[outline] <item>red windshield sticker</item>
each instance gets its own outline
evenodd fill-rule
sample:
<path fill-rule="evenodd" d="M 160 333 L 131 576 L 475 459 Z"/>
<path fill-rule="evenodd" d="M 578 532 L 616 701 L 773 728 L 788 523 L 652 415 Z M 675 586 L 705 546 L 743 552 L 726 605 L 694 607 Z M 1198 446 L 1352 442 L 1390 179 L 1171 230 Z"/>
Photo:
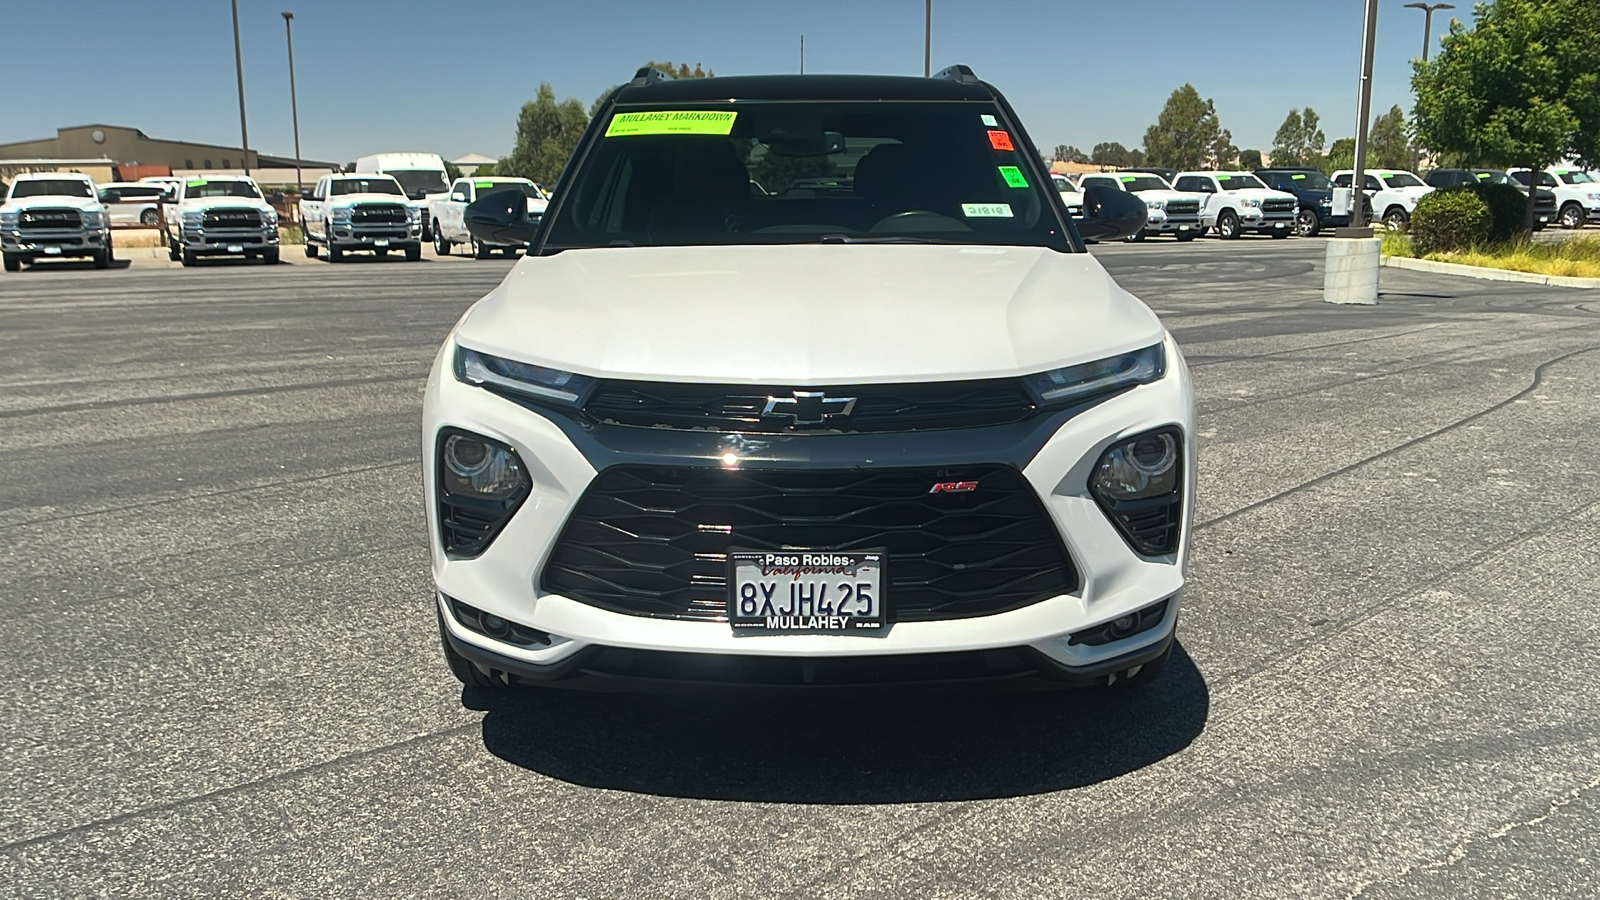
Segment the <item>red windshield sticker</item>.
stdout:
<path fill-rule="evenodd" d="M 1014 146 L 1011 138 L 1007 132 L 996 130 L 989 130 L 987 134 L 993 149 L 1003 151 L 1014 151 Z"/>

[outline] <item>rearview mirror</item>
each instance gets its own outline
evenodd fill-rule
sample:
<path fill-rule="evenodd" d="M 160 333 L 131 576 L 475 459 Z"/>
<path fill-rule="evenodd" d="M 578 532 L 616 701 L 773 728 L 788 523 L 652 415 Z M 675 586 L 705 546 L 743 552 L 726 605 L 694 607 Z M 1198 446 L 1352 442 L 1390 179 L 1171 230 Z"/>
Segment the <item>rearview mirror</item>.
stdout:
<path fill-rule="evenodd" d="M 482 241 L 499 244 L 527 244 L 533 241 L 538 230 L 538 221 L 530 222 L 528 217 L 527 196 L 520 188 L 488 194 L 469 204 L 464 211 L 465 224 L 470 233 Z"/>
<path fill-rule="evenodd" d="M 1098 185 L 1084 187 L 1083 214 L 1075 223 L 1081 236 L 1088 240 L 1108 241 L 1137 235 L 1147 223 L 1148 208 L 1145 202 L 1136 195 L 1114 188 Z"/>

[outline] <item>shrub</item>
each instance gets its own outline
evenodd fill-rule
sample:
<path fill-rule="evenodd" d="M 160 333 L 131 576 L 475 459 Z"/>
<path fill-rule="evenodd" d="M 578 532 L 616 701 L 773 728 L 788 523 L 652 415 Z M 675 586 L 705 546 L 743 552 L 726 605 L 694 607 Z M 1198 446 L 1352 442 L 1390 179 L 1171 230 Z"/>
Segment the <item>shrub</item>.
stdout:
<path fill-rule="evenodd" d="M 1492 216 L 1487 204 L 1472 190 L 1451 189 L 1431 192 L 1419 200 L 1411 216 L 1410 229 L 1414 251 L 1419 257 L 1434 253 L 1464 250 L 1487 242 L 1491 230 Z"/>
<path fill-rule="evenodd" d="M 1474 194 L 1484 201 L 1491 215 L 1491 223 L 1488 241 L 1495 243 L 1505 242 L 1521 232 L 1525 222 L 1527 195 L 1510 184 L 1502 183 L 1497 184 L 1480 182 L 1467 186 L 1466 190 Z"/>

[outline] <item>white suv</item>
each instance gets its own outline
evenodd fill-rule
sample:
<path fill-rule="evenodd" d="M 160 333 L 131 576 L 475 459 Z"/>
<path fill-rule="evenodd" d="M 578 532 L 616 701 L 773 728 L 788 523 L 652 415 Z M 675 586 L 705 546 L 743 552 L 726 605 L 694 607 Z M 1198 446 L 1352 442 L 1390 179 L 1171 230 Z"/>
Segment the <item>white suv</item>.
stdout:
<path fill-rule="evenodd" d="M 536 231 L 517 206 L 473 216 L 471 230 L 484 242 L 532 241 L 528 255 L 448 333 L 424 389 L 423 474 L 438 622 L 449 667 L 466 685 L 487 689 L 517 683 L 563 686 L 728 682 L 793 686 L 918 681 L 1041 679 L 1060 685 L 1148 681 L 1171 653 L 1184 583 L 1195 473 L 1193 389 L 1179 348 L 1151 310 L 1112 281 L 1078 236 L 1120 237 L 1143 226 L 1145 206 L 1128 194 L 1090 188 L 1081 225 L 1066 216 L 1028 137 L 996 90 L 960 66 L 935 78 L 775 76 L 668 81 L 645 71 L 604 100 Z"/>
<path fill-rule="evenodd" d="M 1540 173 L 1537 186 L 1548 189 L 1555 194 L 1557 206 L 1557 222 L 1561 227 L 1571 229 L 1579 228 L 1590 221 L 1600 220 L 1600 185 L 1590 174 L 1579 169 L 1566 167 L 1551 167 Z M 1514 169 L 1506 173 L 1526 188 L 1530 180 L 1529 169 Z"/>
<path fill-rule="evenodd" d="M 1148 234 L 1170 234 L 1180 241 L 1192 240 L 1201 234 L 1201 199 L 1194 194 L 1176 191 L 1161 176 L 1151 173 L 1121 173 L 1087 174 L 1080 179 L 1080 185 L 1085 187 L 1098 185 L 1135 194 L 1148 205 L 1148 219 L 1145 228 L 1136 235 L 1130 236 L 1129 240 L 1141 240 Z"/>
<path fill-rule="evenodd" d="M 163 215 L 165 234 L 170 259 L 191 267 L 203 256 L 228 256 L 244 259 L 261 259 L 264 263 L 274 265 L 280 262 L 280 236 L 277 212 L 263 197 L 257 184 L 249 176 L 215 175 L 188 179 L 176 186 Z"/>
<path fill-rule="evenodd" d="M 91 257 L 97 268 L 108 268 L 113 260 L 109 214 L 98 198 L 94 182 L 85 174 L 52 172 L 16 175 L 0 208 L 0 249 L 5 271 L 14 272 L 40 259 Z"/>
<path fill-rule="evenodd" d="M 1410 217 L 1419 199 L 1435 190 L 1413 173 L 1401 170 L 1381 169 L 1368 169 L 1364 171 L 1363 188 L 1366 198 L 1366 213 L 1368 220 L 1380 220 L 1388 230 L 1402 230 L 1408 226 Z M 1337 187 L 1351 188 L 1353 180 L 1353 170 L 1342 170 L 1334 172 L 1333 181 Z"/>
<path fill-rule="evenodd" d="M 1174 189 L 1180 192 L 1203 195 L 1202 224 L 1205 229 L 1214 228 L 1223 239 L 1234 239 L 1246 232 L 1268 234 L 1275 238 L 1287 238 L 1293 231 L 1297 216 L 1298 200 L 1294 195 L 1270 189 L 1251 172 L 1180 172 L 1173 181 Z"/>

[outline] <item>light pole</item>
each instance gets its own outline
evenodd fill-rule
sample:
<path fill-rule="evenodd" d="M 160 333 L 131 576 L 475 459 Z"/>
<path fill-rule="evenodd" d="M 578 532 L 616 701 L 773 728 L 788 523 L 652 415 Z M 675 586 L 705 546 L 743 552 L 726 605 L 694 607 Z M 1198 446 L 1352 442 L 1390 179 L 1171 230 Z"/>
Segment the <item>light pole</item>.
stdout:
<path fill-rule="evenodd" d="M 1425 11 L 1425 31 L 1422 57 L 1423 61 L 1427 61 L 1431 42 L 1431 18 L 1434 11 L 1444 9 L 1455 9 L 1454 5 L 1449 3 L 1442 3 L 1430 4 L 1419 2 L 1405 4 L 1405 8 L 1417 8 Z"/>
<path fill-rule="evenodd" d="M 291 106 L 296 164 L 296 185 L 297 189 L 303 188 L 303 180 L 301 170 L 302 164 L 298 128 L 297 103 L 295 85 L 295 77 L 292 44 L 292 29 L 291 24 L 293 17 L 293 12 L 284 11 L 281 14 L 285 22 L 289 69 L 289 76 L 291 92 Z"/>
<path fill-rule="evenodd" d="M 1367 0 L 1364 23 L 1364 37 L 1358 103 L 1358 119 L 1354 153 L 1352 181 L 1352 205 L 1351 228 L 1363 228 L 1366 198 L 1363 190 L 1369 125 L 1371 87 L 1377 11 L 1377 0 Z"/>
<path fill-rule="evenodd" d="M 232 0 L 232 17 L 236 62 L 236 75 L 237 79 L 243 156 L 241 161 L 243 170 L 247 177 L 250 173 L 250 168 L 248 164 L 248 137 L 245 110 L 245 102 L 242 75 L 242 56 L 240 46 L 240 37 L 238 19 L 237 0 Z"/>
<path fill-rule="evenodd" d="M 931 6 L 932 0 L 925 0 L 925 33 L 924 56 L 924 77 L 929 77 L 931 70 Z"/>

